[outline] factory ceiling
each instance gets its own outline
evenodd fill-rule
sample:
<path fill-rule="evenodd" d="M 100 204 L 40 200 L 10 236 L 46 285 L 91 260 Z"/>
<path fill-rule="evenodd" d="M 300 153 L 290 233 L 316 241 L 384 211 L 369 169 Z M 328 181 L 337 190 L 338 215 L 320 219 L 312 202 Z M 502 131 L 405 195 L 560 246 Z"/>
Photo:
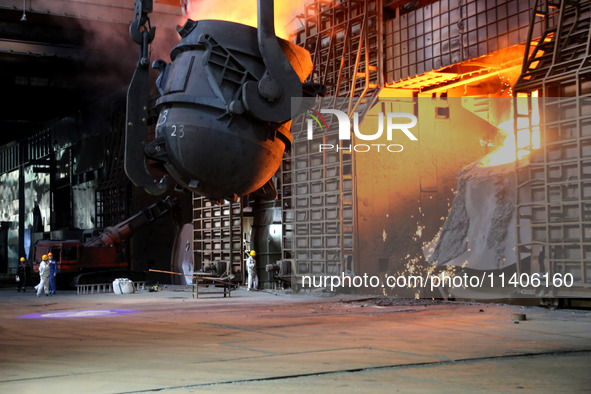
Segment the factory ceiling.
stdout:
<path fill-rule="evenodd" d="M 138 55 L 137 45 L 131 41 L 128 30 L 133 14 L 134 1 L 105 0 L 100 2 L 85 2 L 81 0 L 4 0 L 0 6 L 0 83 L 3 93 L 3 105 L 0 114 L 0 145 L 20 140 L 49 126 L 53 121 L 66 117 L 87 106 L 103 96 L 126 87 L 133 73 Z M 160 26 L 154 46 L 162 46 L 161 52 L 165 56 L 178 40 L 174 28 L 181 19 L 181 8 L 168 5 L 155 4 L 152 25 Z"/>

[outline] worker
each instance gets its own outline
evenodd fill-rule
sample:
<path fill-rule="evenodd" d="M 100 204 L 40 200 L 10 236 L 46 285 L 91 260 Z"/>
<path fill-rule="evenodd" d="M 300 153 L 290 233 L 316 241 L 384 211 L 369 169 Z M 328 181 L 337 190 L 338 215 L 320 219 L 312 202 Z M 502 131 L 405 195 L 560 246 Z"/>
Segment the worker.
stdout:
<path fill-rule="evenodd" d="M 57 268 L 57 262 L 53 259 L 53 255 L 50 251 L 48 254 L 49 276 L 49 294 L 51 295 L 55 294 L 56 288 L 56 278 L 58 266 Z"/>
<path fill-rule="evenodd" d="M 22 288 L 23 293 L 24 292 L 26 291 L 27 269 L 26 260 L 23 256 L 22 258 L 21 256 L 19 264 L 17 268 L 16 276 L 17 284 L 17 291 L 20 292 Z"/>
<path fill-rule="evenodd" d="M 38 298 L 43 290 L 46 296 L 49 296 L 49 273 L 48 256 L 43 254 L 42 261 L 39 266 L 40 284 L 39 282 L 37 293 Z"/>
<path fill-rule="evenodd" d="M 247 269 L 248 273 L 248 291 L 254 290 L 258 290 L 258 279 L 256 269 L 256 262 L 255 257 L 256 253 L 255 250 L 251 250 L 248 258 L 246 264 Z"/>

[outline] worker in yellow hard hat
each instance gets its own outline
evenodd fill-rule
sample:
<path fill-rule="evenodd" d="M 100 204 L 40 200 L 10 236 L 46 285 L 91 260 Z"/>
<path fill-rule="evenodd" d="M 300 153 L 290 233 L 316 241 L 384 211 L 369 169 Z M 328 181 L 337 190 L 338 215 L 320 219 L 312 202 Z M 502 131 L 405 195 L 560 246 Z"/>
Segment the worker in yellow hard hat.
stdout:
<path fill-rule="evenodd" d="M 248 274 L 248 281 L 247 285 L 248 291 L 254 290 L 258 290 L 258 278 L 256 270 L 256 261 L 254 257 L 256 254 L 255 250 L 251 250 L 248 257 L 246 262 L 246 266 Z"/>
<path fill-rule="evenodd" d="M 24 292 L 26 291 L 27 271 L 26 258 L 22 257 L 21 256 L 19 264 L 17 268 L 16 276 L 15 278 L 17 282 L 17 291 L 20 292 L 22 288 L 23 293 Z"/>
<path fill-rule="evenodd" d="M 47 254 L 42 256 L 42 261 L 39 267 L 40 282 L 38 286 L 37 296 L 38 298 L 43 290 L 46 296 L 49 296 L 49 275 L 50 271 L 49 270 L 48 258 Z"/>
<path fill-rule="evenodd" d="M 56 288 L 56 277 L 58 269 L 57 265 L 57 261 L 53 259 L 53 255 L 50 251 L 48 254 L 49 276 L 49 294 L 51 295 L 55 294 Z"/>

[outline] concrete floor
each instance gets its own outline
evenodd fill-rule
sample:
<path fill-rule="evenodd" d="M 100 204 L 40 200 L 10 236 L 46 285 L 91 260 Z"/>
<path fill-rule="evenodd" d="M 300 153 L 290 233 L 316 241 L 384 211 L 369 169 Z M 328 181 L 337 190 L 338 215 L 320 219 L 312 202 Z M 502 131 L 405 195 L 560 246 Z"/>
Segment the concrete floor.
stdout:
<path fill-rule="evenodd" d="M 77 296 L 71 292 L 62 292 L 52 297 L 37 298 L 30 292 L 23 294 L 7 288 L 0 289 L 0 393 L 108 393 L 164 391 L 191 392 L 419 392 L 591 392 L 591 312 L 576 310 L 551 311 L 541 308 L 486 304 L 419 302 L 408 300 L 375 300 L 353 296 L 321 297 L 308 294 L 291 295 L 287 292 L 233 292 L 231 299 L 209 294 L 193 300 L 188 289 L 172 286 L 155 293 L 143 292 L 127 295 L 101 294 Z M 55 317 L 59 311 L 98 310 L 93 317 L 24 319 L 18 316 L 39 313 Z M 528 320 L 515 324 L 511 316 L 515 312 L 525 313 Z M 114 315 L 104 310 L 131 309 L 137 313 Z"/>

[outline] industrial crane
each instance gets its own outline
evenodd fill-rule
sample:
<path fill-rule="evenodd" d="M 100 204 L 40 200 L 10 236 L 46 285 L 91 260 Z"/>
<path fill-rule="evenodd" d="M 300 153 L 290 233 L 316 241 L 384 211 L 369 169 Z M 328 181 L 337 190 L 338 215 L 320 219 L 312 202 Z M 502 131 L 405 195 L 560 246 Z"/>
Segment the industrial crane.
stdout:
<path fill-rule="evenodd" d="M 148 14 L 152 11 L 152 0 L 136 0 L 134 19 L 130 27 L 130 36 L 140 47 L 139 59 L 128 90 L 126 129 L 125 170 L 130 180 L 153 195 L 160 195 L 168 189 L 168 178 L 156 179 L 148 169 L 148 159 L 160 163 L 181 187 L 218 202 L 222 200 L 236 201 L 241 196 L 255 192 L 261 197 L 271 200 L 276 198 L 277 192 L 271 179 L 280 166 L 284 151 L 290 148 L 292 138 L 290 130 L 291 119 L 305 106 L 303 96 L 315 97 L 321 87 L 303 82 L 311 72 L 313 67 L 309 51 L 275 36 L 273 0 L 258 0 L 258 29 L 240 24 L 215 20 L 194 21 L 190 19 L 178 30 L 182 41 L 171 50 L 172 64 L 157 59 L 152 66 L 161 72 L 156 82 L 161 96 L 154 105 L 159 114 L 155 130 L 155 139 L 147 141 L 148 110 L 149 45 L 155 37 L 155 28 L 151 26 Z"/>

